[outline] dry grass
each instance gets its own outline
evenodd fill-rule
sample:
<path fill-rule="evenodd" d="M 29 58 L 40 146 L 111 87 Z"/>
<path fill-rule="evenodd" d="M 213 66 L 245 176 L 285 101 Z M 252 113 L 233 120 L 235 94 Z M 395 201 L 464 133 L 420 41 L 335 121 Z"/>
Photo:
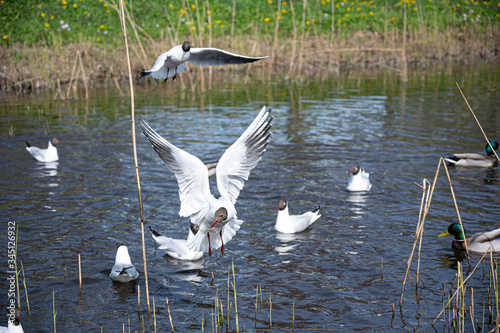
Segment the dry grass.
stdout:
<path fill-rule="evenodd" d="M 245 66 L 234 67 L 233 70 L 243 71 L 268 69 L 271 64 L 275 70 L 282 69 L 283 74 L 289 77 L 312 74 L 322 71 L 335 72 L 345 68 L 360 68 L 387 67 L 399 70 L 403 68 L 401 53 L 403 43 L 400 32 L 388 30 L 385 34 L 367 31 L 358 31 L 345 38 L 314 35 L 309 31 L 304 38 L 278 40 L 274 49 L 275 41 L 274 35 L 258 39 L 254 36 L 237 36 L 233 38 L 213 38 L 212 45 L 241 54 L 256 56 L 275 54 L 274 59 L 269 59 Z M 57 45 L 50 49 L 22 46 L 0 47 L 0 91 L 34 91 L 47 88 L 57 90 L 58 83 L 64 85 L 75 79 L 78 83 L 117 85 L 117 82 L 126 80 L 128 72 L 127 65 L 121 50 L 100 48 L 88 43 L 74 43 L 63 47 Z M 406 64 L 412 66 L 425 66 L 432 63 L 456 61 L 467 62 L 477 59 L 489 58 L 494 60 L 498 58 L 500 39 L 500 31 L 497 27 L 484 34 L 478 35 L 474 33 L 451 30 L 444 32 L 427 31 L 423 28 L 416 31 L 408 31 L 406 42 Z M 152 65 L 159 54 L 172 46 L 171 42 L 166 40 L 160 43 L 150 41 L 143 45 L 149 57 L 149 64 Z M 140 45 L 131 44 L 131 65 L 137 81 L 144 62 Z M 72 76 L 75 60 L 79 52 L 83 66 L 78 66 Z M 213 67 L 214 71 L 228 70 L 227 67 Z M 201 71 L 195 66 L 189 66 L 191 71 Z"/>

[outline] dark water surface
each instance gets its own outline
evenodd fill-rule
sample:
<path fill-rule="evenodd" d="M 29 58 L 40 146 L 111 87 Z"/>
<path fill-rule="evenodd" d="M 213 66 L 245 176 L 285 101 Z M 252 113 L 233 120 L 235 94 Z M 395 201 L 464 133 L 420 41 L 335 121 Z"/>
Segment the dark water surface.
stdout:
<path fill-rule="evenodd" d="M 136 87 L 136 113 L 172 143 L 208 161 L 216 159 L 239 137 L 263 105 L 268 104 L 274 116 L 272 133 L 266 154 L 248 179 L 235 207 L 244 224 L 222 255 L 219 251 L 196 262 L 175 261 L 156 249 L 148 231 L 146 237 L 150 295 L 155 301 L 159 331 L 171 331 L 165 299 L 169 299 L 173 323 L 177 332 L 202 331 L 202 317 L 205 331 L 212 331 L 215 298 L 218 294 L 227 316 L 228 290 L 228 271 L 234 261 L 239 329 L 269 329 L 270 313 L 273 331 L 292 330 L 292 310 L 296 332 L 317 329 L 376 331 L 432 331 L 430 324 L 443 307 L 443 282 L 448 290 L 455 276 L 458 259 L 468 268 L 467 260 L 451 249 L 451 238 L 435 238 L 457 219 L 444 172 L 440 175 L 426 225 L 421 255 L 421 287 L 415 290 L 416 262 L 413 266 L 401 310 L 398 305 L 407 260 L 413 244 L 422 191 L 419 185 L 425 177 L 432 181 L 440 157 L 453 152 L 484 152 L 484 138 L 454 84 L 458 81 L 490 139 L 500 139 L 500 68 L 493 63 L 470 66 L 451 66 L 411 72 L 406 86 L 396 71 L 359 72 L 286 81 L 274 76 L 245 79 L 236 75 L 216 79 L 206 91 L 186 80 Z M 2 168 L 0 212 L 4 226 L 2 266 L 7 271 L 7 223 L 14 220 L 19 226 L 18 252 L 25 271 L 31 314 L 27 313 L 26 298 L 22 287 L 23 325 L 26 332 L 53 332 L 52 296 L 54 291 L 58 332 L 122 332 L 122 324 L 139 331 L 143 317 L 146 332 L 153 332 L 152 320 L 147 319 L 138 204 L 131 139 L 129 98 L 121 98 L 114 89 L 94 90 L 89 100 L 59 101 L 51 95 L 3 96 L 0 155 Z M 146 222 L 168 237 L 185 238 L 189 220 L 178 217 L 179 201 L 175 179 L 138 129 L 138 155 Z M 469 234 L 500 227 L 500 169 L 456 168 L 449 169 L 461 214 Z M 320 205 L 322 217 L 304 233 L 283 236 L 273 230 L 279 198 L 288 199 L 292 213 L 301 213 Z M 133 262 L 142 274 L 136 284 L 118 285 L 108 278 L 117 246 L 127 244 Z M 25 150 L 25 141 L 44 147 L 52 135 L 62 141 L 59 163 L 45 164 L 34 161 Z M 372 190 L 366 194 L 351 194 L 344 189 L 349 178 L 345 171 L 358 162 L 371 174 Z M 481 268 L 469 282 L 474 288 L 476 316 L 481 324 L 488 283 Z M 77 254 L 82 257 L 83 287 L 79 293 Z M 231 292 L 231 329 L 236 328 L 234 298 Z M 136 305 L 139 285 L 141 292 L 141 313 Z M 7 272 L 0 285 L 7 294 Z M 441 319 L 435 329 L 444 330 Z M 256 287 L 260 286 L 256 308 Z M 391 303 L 397 307 L 394 319 Z M 473 266 L 479 257 L 471 256 Z"/>

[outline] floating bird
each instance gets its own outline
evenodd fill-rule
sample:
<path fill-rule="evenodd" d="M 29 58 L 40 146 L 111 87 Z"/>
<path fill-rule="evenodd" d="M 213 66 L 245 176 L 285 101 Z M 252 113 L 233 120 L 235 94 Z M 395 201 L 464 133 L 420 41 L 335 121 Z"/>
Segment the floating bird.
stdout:
<path fill-rule="evenodd" d="M 114 265 L 109 276 L 112 280 L 120 282 L 129 282 L 138 278 L 139 274 L 134 266 L 131 262 L 127 247 L 122 244 L 117 250 L 115 261 Z"/>
<path fill-rule="evenodd" d="M 150 75 L 156 79 L 164 79 L 165 83 L 170 76 L 174 81 L 178 73 L 188 68 L 183 64 L 186 61 L 194 65 L 202 66 L 240 64 L 249 63 L 264 59 L 268 57 L 249 57 L 236 54 L 215 48 L 192 48 L 190 42 L 186 41 L 183 44 L 175 46 L 165 53 L 160 55 L 153 66 L 150 70 L 144 70 L 140 73 L 142 77 Z"/>
<path fill-rule="evenodd" d="M 500 228 L 492 231 L 478 233 L 466 239 L 467 243 L 468 250 L 471 252 L 483 253 L 488 251 L 491 246 L 492 252 L 500 252 Z M 466 234 L 465 229 L 462 233 L 462 229 L 459 223 L 450 224 L 446 231 L 437 236 L 442 237 L 449 235 L 455 236 L 451 246 L 456 249 L 465 251 L 464 236 Z"/>
<path fill-rule="evenodd" d="M 192 261 L 197 260 L 203 257 L 203 251 L 193 251 L 187 248 L 186 244 L 187 240 L 183 239 L 174 239 L 166 237 L 161 235 L 155 230 L 151 227 L 148 227 L 152 233 L 153 238 L 159 245 L 159 249 L 165 250 L 168 255 L 173 258 L 181 260 L 188 260 Z M 189 229 L 188 239 L 192 238 L 199 230 L 199 226 L 192 223 Z"/>
<path fill-rule="evenodd" d="M 352 176 L 350 178 L 348 182 L 347 190 L 350 191 L 369 191 L 371 188 L 371 184 L 369 178 L 369 173 L 365 172 L 364 170 L 360 169 L 359 165 L 354 165 L 351 169 L 346 172 L 347 173 L 352 173 Z"/>
<path fill-rule="evenodd" d="M 318 206 L 312 211 L 307 212 L 301 215 L 290 215 L 287 202 L 285 199 L 280 199 L 278 206 L 278 213 L 276 222 L 275 226 L 275 230 L 282 233 L 297 233 L 302 231 L 307 228 L 321 216 L 319 213 L 320 209 L 320 206 Z"/>
<path fill-rule="evenodd" d="M 48 143 L 48 149 L 43 149 L 30 145 L 28 141 L 26 141 L 26 145 L 27 145 L 26 149 L 34 158 L 40 162 L 51 162 L 58 161 L 58 154 L 57 149 L 54 145 L 63 144 L 56 138 L 52 138 Z"/>
<path fill-rule="evenodd" d="M 8 326 L 6 327 L 0 327 L 0 333 L 24 333 L 21 323 L 20 312 L 21 311 L 17 308 L 14 309 L 13 317 L 12 318 L 10 314 L 6 316 L 9 318 Z"/>
<path fill-rule="evenodd" d="M 179 195 L 181 204 L 179 213 L 180 217 L 190 217 L 191 222 L 199 226 L 199 231 L 195 236 L 187 240 L 186 246 L 193 251 L 207 251 L 211 256 L 212 248 L 216 249 L 221 248 L 221 252 L 224 253 L 224 244 L 230 241 L 239 229 L 242 222 L 237 219 L 235 204 L 240 192 L 249 176 L 251 171 L 260 160 L 268 143 L 272 118 L 270 114 L 271 109 L 265 105 L 254 120 L 237 141 L 228 148 L 219 160 L 216 169 L 216 175 L 217 187 L 220 197 L 216 199 L 210 192 L 208 170 L 204 163 L 196 157 L 173 145 L 158 134 L 142 119 L 140 123 L 142 130 L 159 156 L 176 176 L 179 188 Z"/>
<path fill-rule="evenodd" d="M 486 144 L 485 151 L 486 149 L 487 156 L 481 154 L 475 153 L 465 153 L 455 154 L 445 157 L 445 161 L 446 161 L 452 165 L 461 166 L 484 167 L 488 168 L 493 167 L 497 165 L 497 160 L 494 153 L 489 144 Z M 494 141 L 489 141 L 494 150 L 497 150 L 500 146 L 498 142 Z"/>

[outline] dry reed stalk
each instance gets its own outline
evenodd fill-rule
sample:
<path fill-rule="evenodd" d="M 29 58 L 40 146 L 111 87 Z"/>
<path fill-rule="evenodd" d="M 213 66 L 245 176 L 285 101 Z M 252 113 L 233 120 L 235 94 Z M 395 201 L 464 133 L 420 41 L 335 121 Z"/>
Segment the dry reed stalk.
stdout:
<path fill-rule="evenodd" d="M 79 277 L 79 288 L 81 292 L 82 286 L 82 281 L 81 264 L 81 257 L 79 253 L 78 256 L 78 261 Z"/>
<path fill-rule="evenodd" d="M 156 320 L 156 316 L 155 301 L 154 296 L 153 298 L 153 315 L 154 319 L 153 317 L 154 321 L 154 333 L 156 333 L 157 324 Z"/>
<path fill-rule="evenodd" d="M 468 107 L 477 123 L 482 133 L 491 149 L 495 155 L 498 161 L 500 162 L 500 159 L 495 150 L 491 145 L 490 141 L 484 131 L 482 127 L 473 110 L 468 102 L 467 98 L 466 98 L 457 82 L 456 81 L 456 85 L 461 94 L 465 101 Z"/>
<path fill-rule="evenodd" d="M 81 57 L 81 52 L 79 51 L 77 51 L 77 53 L 79 61 L 80 69 L 82 73 L 83 77 L 84 86 L 85 90 L 85 99 L 88 100 L 89 96 L 88 90 L 87 81 L 86 75 Z"/>
<path fill-rule="evenodd" d="M 150 314 L 150 307 L 149 292 L 147 268 L 145 244 L 144 231 L 144 227 L 143 208 L 141 190 L 139 171 L 138 167 L 137 152 L 136 142 L 135 125 L 134 93 L 129 52 L 125 19 L 124 12 L 124 7 L 123 0 L 120 0 L 121 15 L 120 15 L 122 31 L 124 39 L 127 58 L 129 78 L 130 88 L 131 110 L 131 120 L 132 136 L 133 150 L 135 170 L 137 185 L 139 204 L 141 228 L 142 249 L 146 291 L 147 306 L 148 310 L 148 314 Z"/>
<path fill-rule="evenodd" d="M 294 7 L 293 5 L 293 1 L 291 1 L 290 4 L 290 8 L 292 13 L 293 33 L 293 38 L 292 45 L 293 43 L 291 54 L 289 68 L 288 73 L 288 77 L 291 77 L 293 71 L 295 60 L 295 58 L 297 39 L 298 30 Z M 333 5 L 333 1 L 332 1 L 332 7 Z"/>
<path fill-rule="evenodd" d="M 30 313 L 30 309 L 28 293 L 27 288 L 25 276 L 23 265 L 22 261 L 20 261 L 22 274 L 23 276 L 23 284 L 25 292 L 26 297 L 26 301 L 28 310 L 28 316 Z"/>
<path fill-rule="evenodd" d="M 406 45 L 407 25 L 407 4 L 405 0 L 404 2 L 404 6 L 403 27 L 403 34 L 402 59 L 401 58 L 403 68 L 402 70 L 403 82 L 407 82 L 408 78 L 407 77 L 407 71 L 406 50 Z"/>
<path fill-rule="evenodd" d="M 468 280 L 473 274 L 476 270 L 487 254 L 490 253 L 491 255 L 491 249 L 489 249 L 489 250 L 485 252 L 479 261 L 467 277 L 467 278 L 464 279 L 462 283 L 465 284 Z M 457 284 L 457 288 L 456 290 L 450 298 L 445 306 L 446 309 L 449 306 L 453 299 L 456 296 L 460 289 Z M 444 308 L 436 317 L 432 323 L 431 324 L 432 327 L 434 324 L 444 312 Z M 451 289 L 450 292 L 451 294 Z"/>
<path fill-rule="evenodd" d="M 168 311 L 169 319 L 171 327 L 171 329 L 173 333 L 175 332 L 174 330 L 173 321 L 172 319 L 170 310 L 168 297 L 166 297 L 166 302 Z"/>
<path fill-rule="evenodd" d="M 54 333 L 56 333 L 56 315 L 57 313 L 55 309 L 55 292 L 53 288 L 53 315 L 54 329 Z"/>
<path fill-rule="evenodd" d="M 236 328 L 237 333 L 239 333 L 238 313 L 237 301 L 237 297 L 235 281 L 234 260 L 232 263 L 232 269 L 233 283 L 232 283 L 234 295 L 235 310 L 235 314 Z"/>
<path fill-rule="evenodd" d="M 140 285 L 136 286 L 138 287 L 137 291 L 138 295 L 138 309 L 139 313 L 141 312 L 140 305 Z"/>
<path fill-rule="evenodd" d="M 78 50 L 76 55 L 71 75 L 70 80 L 68 87 L 67 93 L 66 94 L 66 98 L 69 98 L 70 91 L 71 85 L 72 87 L 73 79 L 77 68 L 78 54 Z"/>

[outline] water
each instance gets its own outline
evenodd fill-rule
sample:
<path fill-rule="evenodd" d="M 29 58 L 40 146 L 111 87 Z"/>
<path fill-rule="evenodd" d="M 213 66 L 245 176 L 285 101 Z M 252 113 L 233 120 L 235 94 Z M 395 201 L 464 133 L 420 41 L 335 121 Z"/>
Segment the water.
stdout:
<path fill-rule="evenodd" d="M 202 318 L 206 318 L 204 329 L 211 332 L 215 295 L 220 297 L 227 317 L 228 271 L 234 262 L 239 327 L 268 329 L 270 312 L 273 331 L 291 330 L 293 310 L 295 331 L 321 328 L 368 331 L 399 331 L 432 330 L 430 325 L 442 308 L 442 281 L 449 290 L 459 260 L 469 267 L 463 256 L 451 250 L 451 238 L 435 238 L 457 219 L 444 172 L 440 174 L 424 234 L 420 272 L 425 286 L 415 290 L 415 263 L 401 310 L 398 306 L 406 265 L 413 243 L 422 191 L 419 185 L 425 177 L 432 181 L 440 157 L 453 152 L 483 152 L 484 140 L 454 83 L 458 81 L 490 138 L 500 139 L 500 69 L 492 63 L 472 66 L 446 66 L 411 72 L 406 87 L 395 71 L 356 72 L 296 79 L 290 82 L 274 76 L 244 78 L 226 73 L 212 82 L 212 89 L 202 92 L 199 84 L 175 82 L 136 87 L 136 112 L 169 141 L 207 161 L 218 159 L 225 149 L 238 138 L 265 103 L 272 107 L 274 119 L 268 150 L 245 184 L 235 208 L 244 223 L 223 254 L 218 251 L 195 263 L 175 260 L 156 249 L 148 231 L 146 237 L 150 296 L 155 299 L 159 332 L 170 329 L 165 297 L 169 299 L 173 323 L 177 332 L 202 331 Z M 118 332 L 124 324 L 140 332 L 142 317 L 147 332 L 153 332 L 152 321 L 147 319 L 138 204 L 130 130 L 129 100 L 110 88 L 93 91 L 89 100 L 59 101 L 49 94 L 30 96 L 4 96 L 1 121 L 1 214 L 4 225 L 14 220 L 19 227 L 18 251 L 25 270 L 31 312 L 28 316 L 22 288 L 23 326 L 26 332 L 53 332 L 52 296 L 54 291 L 58 332 Z M 176 180 L 138 129 L 138 155 L 146 223 L 169 237 L 185 238 L 189 220 L 178 217 L 179 203 Z M 484 169 L 450 168 L 461 216 L 470 234 L 499 227 L 500 205 L 498 168 Z M 320 205 L 322 217 L 304 233 L 283 236 L 273 230 L 279 198 L 287 198 L 292 213 L 301 213 Z M 121 285 L 112 282 L 108 277 L 118 245 L 125 244 L 141 274 L 137 284 Z M 60 162 L 45 165 L 32 160 L 24 148 L 24 141 L 43 147 L 52 135 L 64 143 L 59 148 Z M 347 171 L 358 162 L 370 173 L 373 186 L 369 194 L 353 194 L 346 191 Z M 469 284 L 474 287 L 476 315 L 480 323 L 489 279 L 481 267 Z M 82 258 L 83 288 L 79 291 L 77 254 Z M 231 329 L 235 328 L 234 298 L 231 292 Z M 0 289 L 8 290 L 7 274 L 3 274 Z M 141 292 L 141 313 L 136 303 L 139 285 Z M 7 271 L 7 253 L 1 263 Z M 259 285 L 257 312 L 254 305 Z M 434 327 L 444 329 L 442 320 Z M 397 308 L 393 319 L 392 302 Z M 479 257 L 471 256 L 473 266 Z"/>

